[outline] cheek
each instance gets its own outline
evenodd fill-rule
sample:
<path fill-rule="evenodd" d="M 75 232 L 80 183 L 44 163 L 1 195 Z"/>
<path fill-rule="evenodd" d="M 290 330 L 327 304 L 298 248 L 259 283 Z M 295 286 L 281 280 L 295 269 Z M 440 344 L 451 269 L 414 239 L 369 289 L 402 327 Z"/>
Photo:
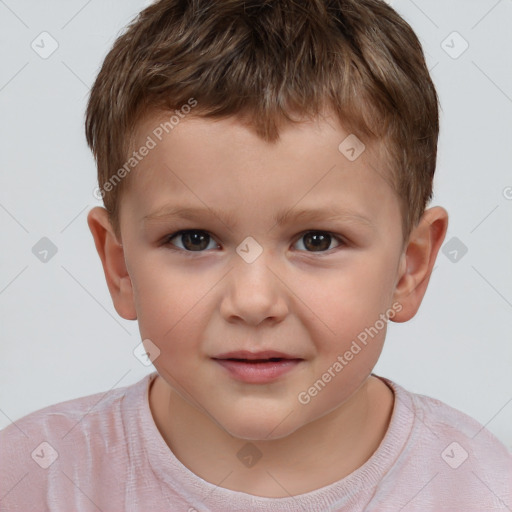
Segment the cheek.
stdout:
<path fill-rule="evenodd" d="M 204 275 L 200 276 L 178 269 L 172 269 L 168 265 L 149 262 L 133 269 L 132 280 L 138 317 L 139 328 L 142 336 L 150 339 L 165 352 L 174 356 L 178 356 L 185 351 L 189 351 L 194 346 L 199 334 L 204 328 L 207 317 L 202 310 L 205 303 L 204 299 L 216 281 Z"/>
<path fill-rule="evenodd" d="M 366 267 L 359 273 L 339 274 L 336 280 L 332 279 L 323 289 L 328 289 L 328 293 L 317 293 L 318 286 L 310 296 L 317 308 L 318 314 L 329 328 L 328 334 L 319 321 L 316 330 L 309 329 L 318 354 L 310 375 L 301 390 L 303 402 L 299 401 L 301 413 L 313 418 L 319 416 L 337 407 L 351 396 L 371 373 L 380 356 L 383 347 L 387 326 L 386 318 L 393 316 L 388 300 L 389 296 L 389 279 L 383 273 L 375 271 L 371 272 Z"/>
<path fill-rule="evenodd" d="M 381 260 L 374 262 L 368 258 L 359 260 L 355 259 L 346 265 L 346 269 L 331 273 L 323 279 L 308 280 L 303 282 L 303 289 L 308 290 L 304 301 L 329 330 L 331 341 L 345 344 L 356 337 L 364 329 L 372 326 L 389 308 L 393 290 L 393 273 L 390 265 Z"/>

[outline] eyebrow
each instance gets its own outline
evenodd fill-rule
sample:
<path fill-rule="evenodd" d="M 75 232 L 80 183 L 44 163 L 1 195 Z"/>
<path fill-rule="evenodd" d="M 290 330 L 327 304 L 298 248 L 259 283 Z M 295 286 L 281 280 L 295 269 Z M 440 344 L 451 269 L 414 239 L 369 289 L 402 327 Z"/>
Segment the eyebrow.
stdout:
<path fill-rule="evenodd" d="M 332 205 L 317 208 L 311 209 L 280 209 L 274 217 L 274 223 L 273 228 L 277 225 L 281 226 L 295 222 L 328 221 L 333 221 L 337 220 L 358 223 L 374 229 L 374 225 L 370 219 L 356 212 Z M 145 223 L 150 222 L 166 221 L 172 219 L 182 219 L 196 221 L 200 221 L 213 216 L 219 220 L 231 230 L 236 227 L 236 221 L 238 216 L 236 211 L 219 211 L 206 207 L 195 207 L 177 206 L 171 207 L 165 206 L 143 217 L 142 221 Z"/>

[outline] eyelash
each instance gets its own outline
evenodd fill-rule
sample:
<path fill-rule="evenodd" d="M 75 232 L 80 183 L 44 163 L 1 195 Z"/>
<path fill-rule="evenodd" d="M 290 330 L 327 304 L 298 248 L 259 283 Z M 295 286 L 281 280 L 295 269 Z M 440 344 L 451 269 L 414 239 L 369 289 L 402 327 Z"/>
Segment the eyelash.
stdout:
<path fill-rule="evenodd" d="M 196 251 L 192 251 L 180 248 L 171 243 L 171 240 L 181 235 L 189 233 L 200 233 L 205 234 L 210 237 L 211 240 L 218 244 L 213 236 L 207 231 L 199 229 L 187 229 L 178 231 L 165 237 L 162 244 L 166 246 L 171 250 L 186 254 L 188 256 L 195 256 L 206 252 L 209 250 Z M 294 244 L 301 240 L 306 235 L 311 233 L 318 234 L 327 234 L 340 245 L 324 251 L 315 251 L 299 250 L 299 251 L 307 254 L 328 255 L 337 249 L 347 245 L 347 243 L 343 238 L 328 231 L 318 230 L 308 230 L 301 233 L 295 241 Z"/>

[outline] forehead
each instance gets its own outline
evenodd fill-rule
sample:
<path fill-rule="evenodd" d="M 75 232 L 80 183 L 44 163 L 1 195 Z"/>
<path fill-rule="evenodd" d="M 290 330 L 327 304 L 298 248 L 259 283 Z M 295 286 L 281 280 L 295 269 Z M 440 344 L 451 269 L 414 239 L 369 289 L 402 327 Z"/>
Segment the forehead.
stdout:
<path fill-rule="evenodd" d="M 274 220 L 290 209 L 302 210 L 322 205 L 328 207 L 338 205 L 341 209 L 369 217 L 376 221 L 384 215 L 399 214 L 395 221 L 400 222 L 398 201 L 385 170 L 385 163 L 378 157 L 379 145 L 360 140 L 343 129 L 334 117 L 322 117 L 283 127 L 278 141 L 270 143 L 257 136 L 253 129 L 238 118 L 210 119 L 191 115 L 187 116 L 160 113 L 145 117 L 139 124 L 132 147 L 136 152 L 145 146 L 149 148 L 131 175 L 126 199 L 137 216 L 142 217 L 177 206 L 192 208 L 197 207 L 221 209 L 231 212 L 231 219 L 270 215 Z"/>

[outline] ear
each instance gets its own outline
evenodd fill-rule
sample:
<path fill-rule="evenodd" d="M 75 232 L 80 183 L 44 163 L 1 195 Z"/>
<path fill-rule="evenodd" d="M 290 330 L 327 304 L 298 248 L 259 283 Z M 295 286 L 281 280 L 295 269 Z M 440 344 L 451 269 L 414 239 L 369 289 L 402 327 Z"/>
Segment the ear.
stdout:
<path fill-rule="evenodd" d="M 131 281 L 125 262 L 123 245 L 118 241 L 110 221 L 108 212 L 105 208 L 99 207 L 95 207 L 88 214 L 87 221 L 94 240 L 97 251 L 101 260 L 108 288 L 113 301 L 114 306 L 118 314 L 123 318 L 129 320 L 135 320 L 137 316 L 134 301 L 133 290 Z"/>
<path fill-rule="evenodd" d="M 393 298 L 402 305 L 402 310 L 395 315 L 392 320 L 396 322 L 404 322 L 410 320 L 417 312 L 424 296 L 438 252 L 442 244 L 446 234 L 448 223 L 448 215 L 445 209 L 438 207 L 434 207 L 425 211 L 416 227 L 411 233 L 406 247 L 403 254 Z"/>

